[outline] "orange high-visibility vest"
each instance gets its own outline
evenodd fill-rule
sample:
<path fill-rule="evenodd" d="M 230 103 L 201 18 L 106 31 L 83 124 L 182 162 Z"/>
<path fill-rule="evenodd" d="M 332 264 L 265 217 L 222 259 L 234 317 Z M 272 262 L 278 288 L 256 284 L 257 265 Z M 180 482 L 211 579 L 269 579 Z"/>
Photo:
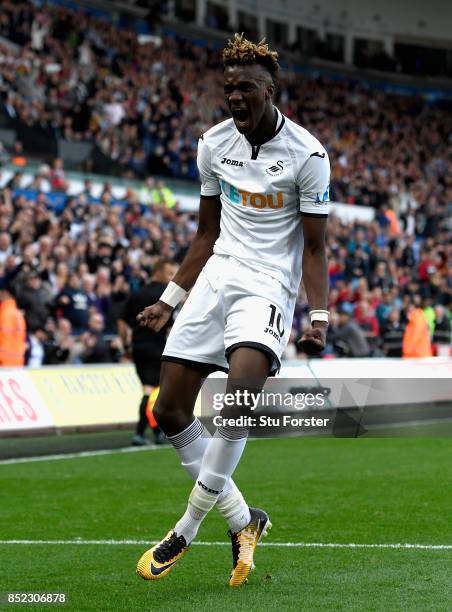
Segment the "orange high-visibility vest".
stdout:
<path fill-rule="evenodd" d="M 398 236 L 401 234 L 401 230 L 399 221 L 394 211 L 390 209 L 389 209 L 385 211 L 385 215 L 387 219 L 388 219 L 390 223 L 391 235 L 394 236 Z"/>
<path fill-rule="evenodd" d="M 9 298 L 0 303 L 0 366 L 7 367 L 23 366 L 26 347 L 26 327 L 25 320 L 21 312 L 17 307 L 15 300 L 13 298 Z"/>
<path fill-rule="evenodd" d="M 427 357 L 432 356 L 432 350 L 428 323 L 421 308 L 415 308 L 410 314 L 408 323 L 403 338 L 403 357 Z"/>

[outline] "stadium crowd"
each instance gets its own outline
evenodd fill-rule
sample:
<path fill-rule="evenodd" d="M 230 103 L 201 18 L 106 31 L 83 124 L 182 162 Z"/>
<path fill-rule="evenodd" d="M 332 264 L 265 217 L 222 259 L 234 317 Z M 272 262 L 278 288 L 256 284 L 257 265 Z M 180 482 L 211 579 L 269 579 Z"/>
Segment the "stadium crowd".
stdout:
<path fill-rule="evenodd" d="M 0 34 L 19 45 L 19 51 L 1 48 L 0 69 L 1 113 L 6 122 L 49 129 L 68 140 L 95 142 L 93 169 L 108 169 L 109 173 L 140 177 L 155 174 L 197 180 L 196 149 L 199 135 L 216 122 L 228 116 L 223 98 L 220 53 L 208 46 L 201 47 L 179 37 L 164 37 L 142 44 L 135 30 L 118 28 L 104 19 L 54 6 L 51 12 L 28 3 L 5 0 L 0 17 Z M 363 82 L 307 76 L 289 68 L 280 79 L 276 102 L 285 115 L 299 122 L 326 144 L 333 162 L 331 193 L 334 200 L 377 206 L 388 201 L 405 213 L 422 202 L 428 211 L 441 209 L 451 200 L 449 135 L 452 131 L 451 102 L 429 100 L 419 95 L 401 95 L 367 87 Z"/>
<path fill-rule="evenodd" d="M 199 135 L 211 125 L 227 116 L 221 89 L 222 81 L 218 52 L 175 37 L 141 44 L 134 30 L 117 30 L 109 22 L 54 6 L 51 13 L 28 2 L 1 3 L 0 34 L 21 47 L 16 51 L 0 46 L 0 122 L 7 126 L 46 129 L 67 140 L 95 142 L 95 152 L 89 168 L 122 176 L 141 178 L 148 200 L 129 190 L 123 202 L 116 202 L 107 183 L 98 202 L 92 198 L 90 181 L 62 207 L 51 203 L 41 185 L 47 181 L 52 192 L 66 193 L 67 187 L 62 159 L 48 160 L 51 165 L 37 175 L 25 193 L 20 187 L 21 176 L 14 176 L 0 191 L 0 328 L 2 313 L 21 319 L 14 303 L 24 312 L 28 341 L 18 352 L 27 363 L 88 363 L 121 360 L 123 351 L 117 335 L 117 322 L 126 296 L 148 280 L 156 260 L 161 257 L 182 261 L 196 227 L 196 214 L 181 211 L 168 187 L 149 178 L 158 175 L 197 180 L 196 148 Z M 314 78 L 287 69 L 281 78 L 276 103 L 287 116 L 301 123 L 326 145 L 332 162 L 331 200 L 375 207 L 377 216 L 373 222 L 342 223 L 336 216 L 330 220 L 328 236 L 331 325 L 326 356 L 415 355 L 450 352 L 450 244 L 452 209 L 451 116 L 444 101 L 432 102 L 421 96 L 387 93 L 349 80 Z M 307 323 L 307 304 L 301 289 L 286 357 L 299 357 L 295 342 Z M 23 145 L 16 143 L 11 159 L 24 157 Z M 1 349 L 4 338 L 0 329 L 0 355 L 15 350 Z"/>
<path fill-rule="evenodd" d="M 181 211 L 171 198 L 166 202 L 161 198 L 143 205 L 129 192 L 124 202 L 112 201 L 109 184 L 105 185 L 100 201 L 93 203 L 88 180 L 79 195 L 70 197 L 64 207 L 56 207 L 48 203 L 47 194 L 17 189 L 14 176 L 0 192 L 0 360 L 3 338 L 2 311 L 4 300 L 8 300 L 8 310 L 14 297 L 25 316 L 28 339 L 26 362 L 31 363 L 86 363 L 118 361 L 123 357 L 116 325 L 127 295 L 149 281 L 155 262 L 162 257 L 179 262 L 183 259 L 197 226 L 196 213 Z M 329 223 L 327 246 L 329 260 L 331 327 L 328 347 L 324 356 L 351 356 L 431 354 L 431 341 L 439 354 L 448 353 L 450 345 L 450 248 L 446 242 L 450 233 L 439 217 L 434 236 L 414 225 L 412 234 L 403 230 L 389 208 L 370 222 L 345 223 L 333 214 Z M 288 358 L 298 357 L 295 341 L 307 324 L 308 306 L 301 288 L 296 310 L 291 342 L 286 352 Z M 406 344 L 407 333 L 414 325 L 413 346 Z M 423 316 L 414 324 L 412 320 L 420 312 Z M 161 190 L 150 190 L 157 197 Z"/>

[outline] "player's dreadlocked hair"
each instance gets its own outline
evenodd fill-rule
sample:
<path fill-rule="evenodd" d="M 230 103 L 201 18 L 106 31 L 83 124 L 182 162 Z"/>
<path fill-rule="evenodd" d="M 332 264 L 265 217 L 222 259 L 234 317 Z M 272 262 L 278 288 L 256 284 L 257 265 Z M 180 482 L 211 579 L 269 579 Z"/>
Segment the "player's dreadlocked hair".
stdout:
<path fill-rule="evenodd" d="M 276 78 L 279 70 L 278 57 L 278 53 L 269 49 L 268 45 L 265 41 L 265 38 L 256 44 L 246 39 L 243 34 L 236 33 L 231 41 L 230 39 L 223 51 L 223 61 L 224 67 L 239 64 L 244 65 L 255 64 L 259 64 L 265 67 L 270 73 L 273 78 Z"/>

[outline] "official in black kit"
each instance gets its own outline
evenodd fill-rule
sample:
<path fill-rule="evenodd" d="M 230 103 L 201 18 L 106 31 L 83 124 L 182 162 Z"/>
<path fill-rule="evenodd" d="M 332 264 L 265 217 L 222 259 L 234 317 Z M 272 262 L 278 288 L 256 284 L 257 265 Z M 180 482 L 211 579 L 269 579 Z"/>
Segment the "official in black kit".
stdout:
<path fill-rule="evenodd" d="M 177 271 L 177 264 L 168 259 L 159 259 L 154 266 L 151 282 L 129 296 L 124 306 L 123 312 L 118 323 L 119 331 L 126 352 L 131 351 L 133 361 L 139 378 L 143 387 L 143 394 L 139 408 L 139 418 L 132 444 L 138 446 L 149 445 L 150 441 L 144 434 L 149 423 L 153 429 L 156 442 L 161 442 L 163 437 L 157 424 L 148 408 L 150 398 L 155 400 L 155 389 L 159 386 L 160 370 L 160 360 L 166 341 L 168 330 L 172 323 L 172 319 L 157 333 L 145 327 L 139 325 L 136 320 L 137 315 L 146 307 L 158 301 L 162 293 Z"/>

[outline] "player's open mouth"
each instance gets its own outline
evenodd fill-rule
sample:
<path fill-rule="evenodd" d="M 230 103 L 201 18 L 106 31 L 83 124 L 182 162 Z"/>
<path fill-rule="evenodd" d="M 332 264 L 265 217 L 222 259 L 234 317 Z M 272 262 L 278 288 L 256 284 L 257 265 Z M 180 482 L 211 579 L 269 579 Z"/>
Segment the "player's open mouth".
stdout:
<path fill-rule="evenodd" d="M 236 124 L 244 125 L 248 122 L 249 118 L 248 111 L 245 109 L 231 109 L 231 112 L 234 120 Z"/>

